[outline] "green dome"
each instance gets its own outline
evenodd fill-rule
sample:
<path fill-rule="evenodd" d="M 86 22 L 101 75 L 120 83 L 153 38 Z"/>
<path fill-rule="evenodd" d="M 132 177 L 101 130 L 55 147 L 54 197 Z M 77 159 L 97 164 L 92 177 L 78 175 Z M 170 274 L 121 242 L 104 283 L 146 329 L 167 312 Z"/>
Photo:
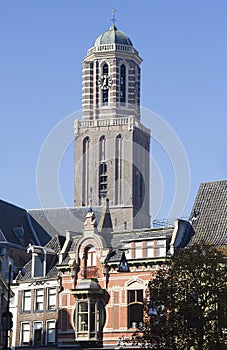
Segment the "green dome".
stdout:
<path fill-rule="evenodd" d="M 100 35 L 99 36 L 95 41 L 94 46 L 96 46 L 104 44 L 120 44 L 129 46 L 133 46 L 132 42 L 131 41 L 126 35 L 126 34 L 121 31 L 119 31 L 115 25 L 112 25 L 108 31 L 106 31 Z"/>

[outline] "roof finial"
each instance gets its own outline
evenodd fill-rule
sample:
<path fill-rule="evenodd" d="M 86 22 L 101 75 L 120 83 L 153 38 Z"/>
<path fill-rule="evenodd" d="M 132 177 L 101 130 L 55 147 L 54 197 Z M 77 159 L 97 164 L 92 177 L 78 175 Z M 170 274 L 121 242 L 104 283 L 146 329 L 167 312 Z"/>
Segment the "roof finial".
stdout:
<path fill-rule="evenodd" d="M 115 24 L 117 20 L 115 15 L 116 13 L 116 9 L 113 8 L 112 11 L 112 18 L 109 20 L 111 20 L 113 25 L 115 26 Z"/>

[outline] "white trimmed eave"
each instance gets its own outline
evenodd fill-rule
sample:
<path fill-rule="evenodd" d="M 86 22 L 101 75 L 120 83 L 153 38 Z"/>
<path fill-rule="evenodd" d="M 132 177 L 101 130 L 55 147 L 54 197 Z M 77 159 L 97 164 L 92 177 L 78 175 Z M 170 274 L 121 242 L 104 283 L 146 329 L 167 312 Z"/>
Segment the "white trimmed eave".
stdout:
<path fill-rule="evenodd" d="M 91 62 L 95 60 L 96 59 L 104 59 L 109 60 L 107 59 L 117 58 L 133 60 L 134 61 L 139 65 L 143 62 L 142 58 L 135 53 L 122 51 L 112 50 L 106 50 L 101 51 L 95 51 L 91 53 L 84 57 L 83 62 Z"/>

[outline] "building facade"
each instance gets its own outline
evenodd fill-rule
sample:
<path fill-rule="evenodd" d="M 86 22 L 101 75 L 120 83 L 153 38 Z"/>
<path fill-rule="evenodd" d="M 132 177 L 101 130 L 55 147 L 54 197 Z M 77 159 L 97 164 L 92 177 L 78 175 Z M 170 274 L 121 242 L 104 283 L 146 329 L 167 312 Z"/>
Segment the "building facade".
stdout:
<path fill-rule="evenodd" d="M 55 265 L 59 263 L 59 255 L 65 243 L 65 237 L 59 236 L 55 236 L 44 246 L 29 245 L 28 253 L 31 253 L 31 260 L 25 266 L 25 272 L 22 276 L 20 272 L 17 277 L 16 282 L 13 286 L 14 297 L 11 303 L 11 310 L 14 316 L 14 324 L 12 338 L 12 343 L 14 347 L 30 347 L 42 348 L 45 346 L 56 349 L 57 345 L 57 338 L 58 310 L 58 296 L 61 286 L 58 276 L 58 272 Z"/>

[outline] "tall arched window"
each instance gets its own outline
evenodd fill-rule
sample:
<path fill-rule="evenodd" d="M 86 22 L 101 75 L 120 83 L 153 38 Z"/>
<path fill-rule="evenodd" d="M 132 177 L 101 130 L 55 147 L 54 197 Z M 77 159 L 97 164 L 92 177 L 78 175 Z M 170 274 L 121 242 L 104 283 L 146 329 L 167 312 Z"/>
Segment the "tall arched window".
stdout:
<path fill-rule="evenodd" d="M 86 206 L 89 205 L 89 145 L 90 141 L 89 137 L 86 137 L 83 141 L 83 167 L 82 186 L 82 206 Z"/>
<path fill-rule="evenodd" d="M 106 139 L 104 135 L 100 138 L 99 143 L 99 156 L 100 162 L 105 160 L 106 155 L 105 154 Z"/>
<path fill-rule="evenodd" d="M 106 82 L 104 82 L 103 86 L 103 90 L 101 91 L 103 91 L 102 95 L 103 105 L 104 106 L 108 105 L 109 97 L 109 91 L 108 86 Z M 103 69 L 102 73 L 103 79 L 107 81 L 107 78 L 109 73 L 109 69 L 107 64 L 106 63 L 103 65 Z"/>
<path fill-rule="evenodd" d="M 120 102 L 121 104 L 125 104 L 126 100 L 126 68 L 124 64 L 122 64 L 120 68 Z"/>
<path fill-rule="evenodd" d="M 115 145 L 115 205 L 122 204 L 122 137 L 120 133 L 116 138 Z"/>

